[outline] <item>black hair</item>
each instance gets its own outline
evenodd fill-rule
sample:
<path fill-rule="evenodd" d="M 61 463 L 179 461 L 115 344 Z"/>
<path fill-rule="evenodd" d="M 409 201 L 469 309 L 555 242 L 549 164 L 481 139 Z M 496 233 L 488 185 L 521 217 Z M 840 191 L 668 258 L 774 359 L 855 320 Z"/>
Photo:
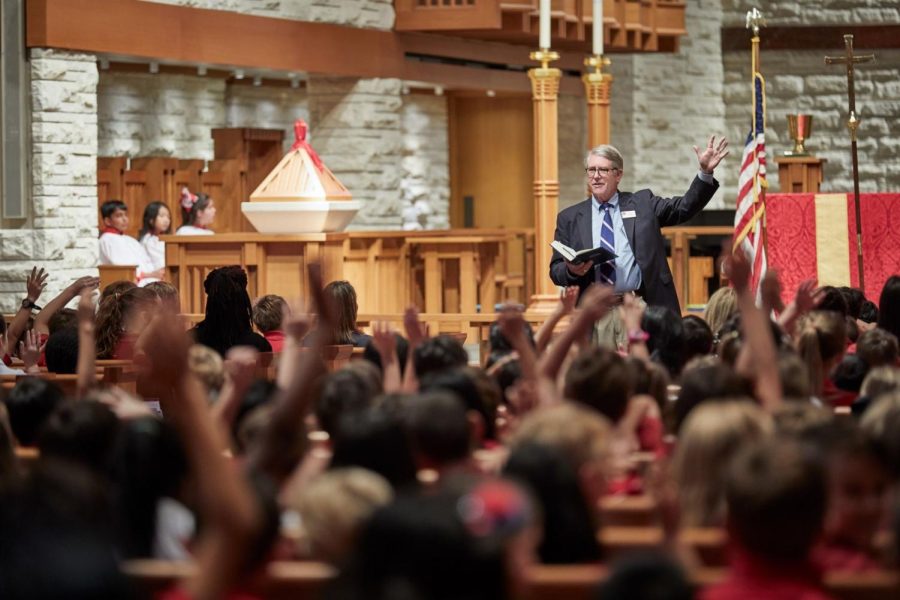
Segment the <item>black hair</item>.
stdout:
<path fill-rule="evenodd" d="M 683 364 L 685 364 L 695 357 L 711 354 L 713 347 L 713 333 L 708 324 L 701 318 L 695 315 L 688 315 L 682 318 L 684 331 L 685 347 L 686 352 Z"/>
<path fill-rule="evenodd" d="M 463 404 L 466 410 L 472 410 L 480 414 L 484 422 L 484 438 L 489 439 L 496 439 L 496 406 L 490 406 L 483 397 L 475 380 L 464 368 L 460 367 L 431 372 L 420 380 L 419 392 L 425 392 L 446 391 L 455 394 Z"/>
<path fill-rule="evenodd" d="M 343 369 L 327 375 L 323 380 L 321 391 L 314 405 L 314 411 L 320 427 L 333 438 L 337 435 L 340 422 L 343 416 L 357 411 L 363 410 L 371 406 L 375 397 L 379 394 L 380 390 L 373 386 L 371 380 L 350 369 Z"/>
<path fill-rule="evenodd" d="M 150 203 L 145 207 L 142 218 L 142 226 L 136 239 L 140 240 L 149 233 L 155 234 L 154 224 L 159 214 L 160 209 L 164 208 L 168 210 L 168 206 L 164 203 L 160 201 L 155 201 Z M 171 232 L 171 226 L 172 220 L 170 215 L 170 226 L 162 234 L 168 234 Z"/>
<path fill-rule="evenodd" d="M 664 554 L 654 552 L 633 555 L 615 563 L 607 579 L 600 585 L 596 599 L 611 600 L 692 600 L 695 595 L 690 581 L 680 565 Z"/>
<path fill-rule="evenodd" d="M 26 377 L 19 380 L 4 400 L 7 409 L 11 430 L 21 446 L 33 446 L 37 440 L 41 428 L 59 404 L 65 400 L 62 390 L 55 384 L 48 380 L 36 377 Z"/>
<path fill-rule="evenodd" d="M 166 422 L 153 417 L 143 417 L 122 421 L 112 455 L 112 470 L 114 497 L 115 530 L 119 552 L 123 558 L 152 557 L 156 530 L 158 501 L 166 496 L 175 497 L 187 472 L 187 463 L 182 444 L 177 434 Z"/>
<path fill-rule="evenodd" d="M 822 301 L 816 309 L 822 311 L 830 311 L 839 313 L 842 316 L 847 316 L 849 312 L 847 301 L 839 288 L 832 286 L 826 286 L 822 288 L 823 296 Z"/>
<path fill-rule="evenodd" d="M 503 334 L 500 328 L 499 323 L 495 321 L 490 325 L 489 332 L 489 346 L 491 354 L 511 352 L 514 348 Z M 530 323 L 524 321 L 523 326 L 526 336 L 532 347 L 535 347 L 535 342 L 533 329 Z"/>
<path fill-rule="evenodd" d="M 844 286 L 839 288 L 839 290 L 844 299 L 848 309 L 847 315 L 855 319 L 859 318 L 862 305 L 866 300 L 864 293 L 860 289 Z"/>
<path fill-rule="evenodd" d="M 209 205 L 212 198 L 206 194 L 200 193 L 196 195 L 198 199 L 192 204 L 190 209 L 185 208 L 183 204 L 181 206 L 183 226 L 189 226 L 195 223 L 197 214 L 198 212 L 206 209 Z"/>
<path fill-rule="evenodd" d="M 892 275 L 885 283 L 881 292 L 878 307 L 878 318 L 877 322 L 879 327 L 900 338 L 900 275 Z"/>
<path fill-rule="evenodd" d="M 348 413 L 341 418 L 333 445 L 333 451 L 330 468 L 357 466 L 368 469 L 384 477 L 397 490 L 416 484 L 416 468 L 410 442 L 399 414 L 394 411 L 381 407 L 370 407 L 366 409 Z"/>
<path fill-rule="evenodd" d="M 869 370 L 867 363 L 857 354 L 846 354 L 836 367 L 831 377 L 832 380 L 839 389 L 858 393 Z"/>
<path fill-rule="evenodd" d="M 860 320 L 866 323 L 877 323 L 879 314 L 878 306 L 873 302 L 869 300 L 865 300 L 862 304 L 860 311 L 859 320 Z"/>
<path fill-rule="evenodd" d="M 60 403 L 47 419 L 38 438 L 38 446 L 42 460 L 55 459 L 77 463 L 104 477 L 111 473 L 111 452 L 118 433 L 119 420 L 109 407 L 99 402 L 87 400 Z"/>
<path fill-rule="evenodd" d="M 414 350 L 413 357 L 413 363 L 416 375 L 420 379 L 428 373 L 452 368 L 465 366 L 468 361 L 468 356 L 462 345 L 449 335 L 439 335 L 425 341 Z"/>
<path fill-rule="evenodd" d="M 251 302 L 247 290 L 247 274 L 240 266 L 235 265 L 213 269 L 204 280 L 204 289 L 207 295 L 205 319 L 195 327 L 197 341 L 215 350 L 224 356 L 228 349 L 237 344 L 252 332 L 251 320 L 252 312 Z"/>
<path fill-rule="evenodd" d="M 503 544 L 473 535 L 460 517 L 461 494 L 441 490 L 433 494 L 401 495 L 390 504 L 377 510 L 364 528 L 349 564 L 341 573 L 330 598 L 346 600 L 392 600 L 398 598 L 440 600 L 505 600 L 510 597 L 506 587 L 506 564 Z"/>
<path fill-rule="evenodd" d="M 443 466 L 465 460 L 468 456 L 471 449 L 471 436 L 465 407 L 454 394 L 446 392 L 430 392 L 407 398 L 405 404 L 404 418 L 409 432 L 414 450 L 421 456 L 437 467 Z"/>
<path fill-rule="evenodd" d="M 572 564 L 594 562 L 601 559 L 602 553 L 596 535 L 598 524 L 581 488 L 577 474 L 571 464 L 559 450 L 547 445 L 531 442 L 527 442 L 512 448 L 509 458 L 503 470 L 503 474 L 522 483 L 542 507 L 543 535 L 538 551 L 542 564 Z"/>
<path fill-rule="evenodd" d="M 273 400 L 274 395 L 278 388 L 275 382 L 264 379 L 256 379 L 250 386 L 245 393 L 235 415 L 232 428 L 232 435 L 235 440 L 238 440 L 237 432 L 238 432 L 242 423 L 255 409 L 268 404 Z M 242 453 L 246 450 L 238 444 L 238 448 Z"/>
<path fill-rule="evenodd" d="M 112 199 L 103 203 L 100 209 L 102 218 L 106 219 L 110 217 L 118 210 L 127 211 L 128 207 L 122 200 Z"/>
<path fill-rule="evenodd" d="M 665 306 L 647 306 L 644 313 L 641 324 L 642 329 L 650 335 L 646 345 L 653 361 L 662 363 L 673 377 L 679 374 L 683 366 L 685 358 L 685 335 L 683 321 L 675 312 Z"/>
<path fill-rule="evenodd" d="M 77 370 L 79 343 L 79 336 L 77 327 L 69 326 L 52 333 L 47 340 L 45 347 L 45 359 L 48 372 L 59 374 L 75 374 Z"/>
<path fill-rule="evenodd" d="M 89 472 L 70 464 L 56 464 L 42 459 L 22 485 L 0 490 L 0 572 L 0 598 L 27 598 L 35 600 L 54 600 L 59 598 L 86 600 L 97 598 L 122 599 L 135 597 L 120 568 L 109 528 L 104 521 L 109 506 L 105 494 L 106 487 Z"/>
<path fill-rule="evenodd" d="M 406 366 L 408 358 L 409 347 L 409 343 L 404 337 L 399 334 L 395 333 L 397 358 L 398 358 L 401 376 L 405 373 Z M 372 363 L 383 373 L 383 367 L 379 352 L 371 340 L 366 344 L 362 357 Z"/>

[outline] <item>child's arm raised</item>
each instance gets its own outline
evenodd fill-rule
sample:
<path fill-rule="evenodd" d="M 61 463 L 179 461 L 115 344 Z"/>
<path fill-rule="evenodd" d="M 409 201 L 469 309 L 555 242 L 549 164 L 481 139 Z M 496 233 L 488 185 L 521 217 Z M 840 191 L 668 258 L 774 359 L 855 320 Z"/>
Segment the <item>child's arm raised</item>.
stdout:
<path fill-rule="evenodd" d="M 252 449 L 248 463 L 250 468 L 267 476 L 279 486 L 296 466 L 286 461 L 291 457 L 297 436 L 304 434 L 303 421 L 314 400 L 314 392 L 317 380 L 322 374 L 320 353 L 323 347 L 323 336 L 315 334 L 311 351 L 301 352 L 291 378 L 284 389 L 279 389 L 272 403 L 273 409 L 271 416 L 262 434 L 260 442 Z M 308 266 L 309 290 L 313 300 L 313 307 L 319 317 L 319 331 L 333 331 L 333 308 L 324 297 L 320 267 L 317 263 Z"/>
<path fill-rule="evenodd" d="M 86 276 L 75 280 L 58 295 L 47 303 L 34 319 L 34 330 L 43 335 L 49 334 L 49 322 L 51 318 L 84 290 L 93 290 L 99 287 L 100 281 L 99 277 L 90 276 Z"/>
<path fill-rule="evenodd" d="M 396 349 L 397 345 L 395 333 L 390 328 L 387 323 L 376 322 L 373 327 L 373 335 L 372 342 L 378 352 L 381 361 L 383 373 L 383 390 L 384 394 L 401 393 L 403 386 L 399 361 Z"/>
<path fill-rule="evenodd" d="M 81 292 L 77 310 L 78 341 L 77 376 L 77 398 L 83 398 L 86 394 L 96 383 L 96 352 L 95 325 L 94 321 L 95 313 L 91 289 L 86 287 Z"/>
<path fill-rule="evenodd" d="M 263 516 L 252 491 L 237 468 L 222 455 L 225 441 L 210 417 L 202 385 L 189 370 L 187 364 L 190 341 L 181 323 L 174 314 L 164 314 L 156 317 L 149 327 L 152 332 L 144 344 L 145 361 L 150 367 L 149 376 L 174 393 L 161 395 L 161 403 L 166 419 L 175 427 L 183 443 L 189 467 L 196 481 L 197 503 L 200 520 L 204 526 L 194 544 L 197 570 L 180 583 L 193 600 L 210 600 L 222 598 L 241 575 L 255 537 L 261 532 Z"/>
<path fill-rule="evenodd" d="M 560 301 L 546 321 L 540 327 L 535 337 L 535 350 L 538 355 L 543 353 L 552 338 L 553 331 L 556 326 L 563 317 L 570 314 L 574 311 L 578 298 L 580 290 L 578 286 L 569 286 L 562 291 L 560 295 Z"/>
<path fill-rule="evenodd" d="M 7 330 L 6 347 L 2 349 L 5 355 L 12 355 L 16 350 L 15 346 L 19 338 L 27 327 L 28 321 L 32 313 L 32 306 L 36 303 L 46 286 L 46 281 L 49 275 L 43 268 L 33 267 L 31 273 L 27 276 L 26 283 L 26 297 L 10 324 Z"/>

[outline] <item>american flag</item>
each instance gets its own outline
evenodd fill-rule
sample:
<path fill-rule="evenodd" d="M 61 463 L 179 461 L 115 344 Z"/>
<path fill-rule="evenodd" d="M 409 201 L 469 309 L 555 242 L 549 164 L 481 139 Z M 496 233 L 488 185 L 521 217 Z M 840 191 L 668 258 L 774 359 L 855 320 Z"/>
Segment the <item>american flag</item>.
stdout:
<path fill-rule="evenodd" d="M 766 163 L 764 128 L 765 124 L 765 82 L 761 74 L 754 72 L 753 90 L 754 118 L 744 147 L 739 178 L 735 217 L 734 250 L 742 249 L 752 264 L 751 288 L 758 296 L 760 283 L 767 267 L 764 239 L 763 226 L 765 213 Z"/>

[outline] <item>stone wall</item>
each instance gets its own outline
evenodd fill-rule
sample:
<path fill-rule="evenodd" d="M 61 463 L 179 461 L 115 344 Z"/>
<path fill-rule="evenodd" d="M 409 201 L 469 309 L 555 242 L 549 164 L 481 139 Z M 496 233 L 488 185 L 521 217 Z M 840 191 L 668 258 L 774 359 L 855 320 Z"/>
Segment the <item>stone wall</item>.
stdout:
<path fill-rule="evenodd" d="M 762 71 L 767 83 L 767 119 L 766 138 L 770 163 L 769 173 L 770 189 L 777 192 L 780 188 L 773 158 L 793 145 L 787 130 L 786 115 L 801 112 L 813 115 L 812 136 L 806 147 L 812 154 L 826 159 L 822 191 L 852 191 L 852 176 L 849 133 L 846 128 L 848 105 L 845 67 L 824 65 L 825 54 L 840 54 L 839 50 L 829 51 L 763 51 L 760 58 Z M 900 50 L 873 50 L 877 62 L 860 66 L 855 70 L 857 107 L 861 120 L 859 131 L 860 186 L 863 192 L 900 190 L 900 141 L 896 136 L 900 124 Z M 763 10 L 769 26 L 798 25 L 808 26 L 821 25 L 879 23 L 900 23 L 900 6 L 895 0 L 836 0 L 826 3 L 815 0 L 776 0 L 765 4 Z M 730 137 L 741 144 L 747 134 L 751 109 L 750 84 L 750 48 L 745 51 L 724 53 L 726 117 Z M 744 14 L 753 6 L 752 0 L 727 0 L 724 4 L 724 22 L 726 26 L 744 26 Z"/>
<path fill-rule="evenodd" d="M 223 10 L 266 17 L 330 23 L 360 27 L 387 30 L 392 28 L 394 20 L 393 0 L 148 0 L 153 2 L 207 9 Z"/>
<path fill-rule="evenodd" d="M 682 38 L 679 52 L 674 54 L 612 55 L 612 71 L 613 76 L 611 142 L 621 150 L 626 163 L 622 188 L 629 190 L 649 188 L 659 195 L 670 196 L 683 194 L 697 170 L 697 160 L 692 145 L 702 146 L 711 134 L 721 135 L 726 132 L 722 65 L 719 59 L 722 9 L 720 0 L 694 0 L 687 3 L 686 18 L 687 37 Z M 721 209 L 728 200 L 733 204 L 735 192 L 730 189 L 728 176 L 731 170 L 736 172 L 738 159 L 731 155 L 715 174 L 724 185 L 708 206 Z"/>
<path fill-rule="evenodd" d="M 583 162 L 587 146 L 587 110 L 585 96 L 560 95 L 558 105 L 558 146 L 559 162 L 558 166 L 559 178 L 559 206 L 561 210 L 586 198 L 586 181 L 583 169 Z"/>
<path fill-rule="evenodd" d="M 404 198 L 401 192 L 401 165 L 404 147 L 401 120 L 403 101 L 401 97 L 402 82 L 398 79 L 363 79 L 334 77 L 310 76 L 307 89 L 311 126 L 311 142 L 326 164 L 363 205 L 349 229 L 394 229 L 403 227 Z"/>
<path fill-rule="evenodd" d="M 402 151 L 402 178 L 401 183 L 402 225 L 405 230 L 448 228 L 450 188 L 449 165 L 448 113 L 446 97 L 427 94 L 408 94 L 402 96 L 401 119 Z"/>
<path fill-rule="evenodd" d="M 213 159 L 213 142 L 209 131 L 213 128 L 225 126 L 225 79 L 182 75 L 101 72 L 98 90 L 99 141 L 98 150 L 100 156 L 173 156 L 181 158 Z"/>
<path fill-rule="evenodd" d="M 267 86 L 229 85 L 225 91 L 225 127 L 251 127 L 281 129 L 285 130 L 284 151 L 288 151 L 294 142 L 294 133 L 293 124 L 298 119 L 310 121 L 306 91 L 304 87 L 294 88 Z"/>
<path fill-rule="evenodd" d="M 25 277 L 34 265 L 44 266 L 50 273 L 50 278 L 40 304 L 51 298 L 75 278 L 96 273 L 98 254 L 96 218 L 97 204 L 96 171 L 97 133 L 97 70 L 94 56 L 53 50 L 37 50 L 30 53 L 32 164 L 32 210 L 29 229 L 0 231 L 0 311 L 14 313 L 25 294 Z"/>

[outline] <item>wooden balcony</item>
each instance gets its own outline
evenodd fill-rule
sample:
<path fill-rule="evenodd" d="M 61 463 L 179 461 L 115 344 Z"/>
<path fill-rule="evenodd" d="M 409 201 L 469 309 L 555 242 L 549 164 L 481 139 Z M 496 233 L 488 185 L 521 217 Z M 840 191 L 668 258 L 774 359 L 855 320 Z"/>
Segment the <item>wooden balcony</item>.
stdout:
<path fill-rule="evenodd" d="M 395 31 L 438 32 L 484 40 L 537 46 L 539 22 L 538 0 L 395 0 L 396 21 Z M 685 0 L 604 0 L 604 30 L 605 48 L 607 52 L 674 52 L 678 50 L 680 36 L 687 34 L 684 25 Z M 551 0 L 551 34 L 553 47 L 570 50 L 590 51 L 593 23 L 591 0 Z"/>

